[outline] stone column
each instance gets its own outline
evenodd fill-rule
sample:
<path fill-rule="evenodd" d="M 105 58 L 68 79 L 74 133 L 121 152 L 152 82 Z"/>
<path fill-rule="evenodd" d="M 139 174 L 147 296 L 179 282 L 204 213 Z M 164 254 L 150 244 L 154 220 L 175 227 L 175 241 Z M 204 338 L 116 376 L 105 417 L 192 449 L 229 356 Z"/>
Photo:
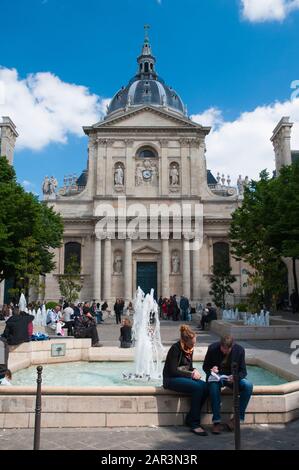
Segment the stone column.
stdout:
<path fill-rule="evenodd" d="M 180 147 L 181 161 L 181 186 L 182 196 L 185 196 L 190 195 L 191 182 L 190 179 L 190 143 L 189 139 L 182 138 L 180 141 L 181 149 Z"/>
<path fill-rule="evenodd" d="M 107 300 L 107 301 L 111 299 L 111 295 L 112 273 L 112 269 L 111 248 L 111 240 L 108 236 L 105 240 L 104 249 L 104 293 L 103 300 Z"/>
<path fill-rule="evenodd" d="M 98 302 L 100 302 L 102 298 L 101 295 L 101 274 L 102 270 L 101 263 L 101 239 L 95 237 L 94 246 L 94 291 L 93 298 Z"/>
<path fill-rule="evenodd" d="M 132 299 L 132 242 L 131 238 L 127 238 L 125 241 L 125 264 L 124 262 L 125 267 L 124 271 L 125 281 L 125 300 L 127 301 L 131 301 Z"/>
<path fill-rule="evenodd" d="M 200 249 L 192 251 L 192 280 L 193 293 L 192 294 L 192 300 L 198 301 L 200 298 Z"/>
<path fill-rule="evenodd" d="M 169 242 L 168 238 L 162 238 L 162 297 L 165 298 L 163 297 L 169 298 L 170 294 L 169 280 L 170 270 L 170 261 L 169 246 Z"/>
<path fill-rule="evenodd" d="M 182 294 L 186 296 L 189 300 L 190 298 L 191 291 L 190 286 L 190 260 L 189 241 L 185 239 L 183 241 L 183 292 Z"/>
<path fill-rule="evenodd" d="M 163 138 L 160 142 L 161 148 L 161 154 L 160 163 L 161 161 L 160 169 L 159 182 L 159 186 L 160 194 L 165 196 L 166 195 L 167 196 L 169 192 L 169 187 L 168 181 L 169 177 L 168 166 L 168 140 L 164 139 Z"/>

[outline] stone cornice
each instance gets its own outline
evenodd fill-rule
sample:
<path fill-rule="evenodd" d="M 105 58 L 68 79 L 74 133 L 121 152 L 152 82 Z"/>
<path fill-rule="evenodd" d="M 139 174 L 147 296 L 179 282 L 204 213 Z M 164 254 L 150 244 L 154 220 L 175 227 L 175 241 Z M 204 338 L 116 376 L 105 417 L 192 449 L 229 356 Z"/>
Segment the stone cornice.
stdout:
<path fill-rule="evenodd" d="M 93 130 L 101 128 L 106 128 L 115 123 L 123 121 L 130 117 L 137 115 L 145 111 L 151 112 L 158 115 L 168 119 L 173 122 L 179 123 L 185 128 L 193 128 L 202 130 L 207 135 L 210 131 L 211 127 L 204 127 L 194 122 L 183 116 L 176 115 L 171 112 L 160 109 L 153 106 L 146 105 L 142 105 L 136 109 L 130 110 L 122 114 L 118 114 L 107 119 L 99 122 L 92 126 L 83 127 L 84 133 L 89 134 Z"/>

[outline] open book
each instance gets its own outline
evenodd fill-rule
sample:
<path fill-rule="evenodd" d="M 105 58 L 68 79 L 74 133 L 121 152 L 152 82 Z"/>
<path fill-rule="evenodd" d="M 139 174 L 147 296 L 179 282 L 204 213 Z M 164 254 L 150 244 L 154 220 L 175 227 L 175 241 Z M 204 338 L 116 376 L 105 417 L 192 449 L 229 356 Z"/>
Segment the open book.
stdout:
<path fill-rule="evenodd" d="M 221 380 L 228 380 L 229 376 L 227 375 L 220 375 L 214 372 L 211 372 L 211 374 L 208 379 L 208 382 L 219 382 Z"/>

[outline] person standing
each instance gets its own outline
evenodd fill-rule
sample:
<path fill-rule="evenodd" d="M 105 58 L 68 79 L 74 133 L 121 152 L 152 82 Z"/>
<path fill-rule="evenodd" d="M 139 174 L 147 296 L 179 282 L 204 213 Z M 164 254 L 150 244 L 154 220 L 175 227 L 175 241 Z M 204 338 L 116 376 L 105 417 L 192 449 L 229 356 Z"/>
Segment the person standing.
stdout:
<path fill-rule="evenodd" d="M 183 296 L 181 296 L 180 303 L 180 308 L 182 312 L 182 319 L 183 321 L 187 321 L 188 317 L 189 307 L 189 301 L 187 297 Z"/>
<path fill-rule="evenodd" d="M 74 309 L 66 302 L 64 305 L 63 315 L 63 319 L 64 325 L 67 329 L 68 336 L 72 336 L 73 334 L 73 329 L 74 319 L 73 321 L 74 313 Z"/>
<path fill-rule="evenodd" d="M 121 322 L 121 316 L 123 309 L 119 298 L 117 298 L 115 303 L 114 308 L 116 320 L 116 324 L 122 323 Z"/>
<path fill-rule="evenodd" d="M 295 289 L 293 289 L 292 294 L 290 296 L 290 300 L 293 314 L 295 314 L 299 309 L 299 298 L 297 293 Z"/>
<path fill-rule="evenodd" d="M 200 436 L 206 436 L 207 432 L 200 426 L 201 418 L 201 409 L 207 397 L 207 384 L 201 380 L 201 376 L 197 369 L 193 368 L 193 353 L 196 342 L 196 333 L 186 325 L 181 325 L 180 330 L 180 340 L 172 345 L 169 350 L 166 359 L 163 371 L 163 387 L 177 392 L 191 394 L 191 408 L 186 419 L 186 424 L 190 427 L 192 432 Z"/>
<path fill-rule="evenodd" d="M 253 384 L 247 380 L 247 372 L 245 360 L 245 351 L 243 347 L 233 341 L 232 336 L 228 335 L 221 338 L 220 342 L 212 343 L 208 348 L 203 365 L 203 369 L 206 374 L 213 415 L 212 419 L 213 423 L 213 434 L 220 434 L 222 429 L 221 424 L 221 416 L 220 412 L 221 406 L 221 388 L 226 387 L 233 388 L 232 364 L 236 362 L 238 370 L 240 397 L 240 422 L 243 423 L 245 419 L 245 412 L 253 391 Z M 213 372 L 215 374 L 225 375 L 229 376 L 226 380 L 222 380 L 210 382 L 209 378 Z M 234 431 L 234 421 L 232 417 L 227 425 L 230 430 Z"/>

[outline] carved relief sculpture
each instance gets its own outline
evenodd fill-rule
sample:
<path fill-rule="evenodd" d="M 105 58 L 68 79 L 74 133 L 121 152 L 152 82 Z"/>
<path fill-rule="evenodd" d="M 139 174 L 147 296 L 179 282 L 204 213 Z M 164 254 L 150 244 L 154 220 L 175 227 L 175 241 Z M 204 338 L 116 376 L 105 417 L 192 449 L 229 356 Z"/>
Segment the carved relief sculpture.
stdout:
<path fill-rule="evenodd" d="M 180 272 L 180 260 L 179 253 L 176 251 L 172 253 L 171 262 L 171 270 L 172 274 L 179 274 Z"/>

